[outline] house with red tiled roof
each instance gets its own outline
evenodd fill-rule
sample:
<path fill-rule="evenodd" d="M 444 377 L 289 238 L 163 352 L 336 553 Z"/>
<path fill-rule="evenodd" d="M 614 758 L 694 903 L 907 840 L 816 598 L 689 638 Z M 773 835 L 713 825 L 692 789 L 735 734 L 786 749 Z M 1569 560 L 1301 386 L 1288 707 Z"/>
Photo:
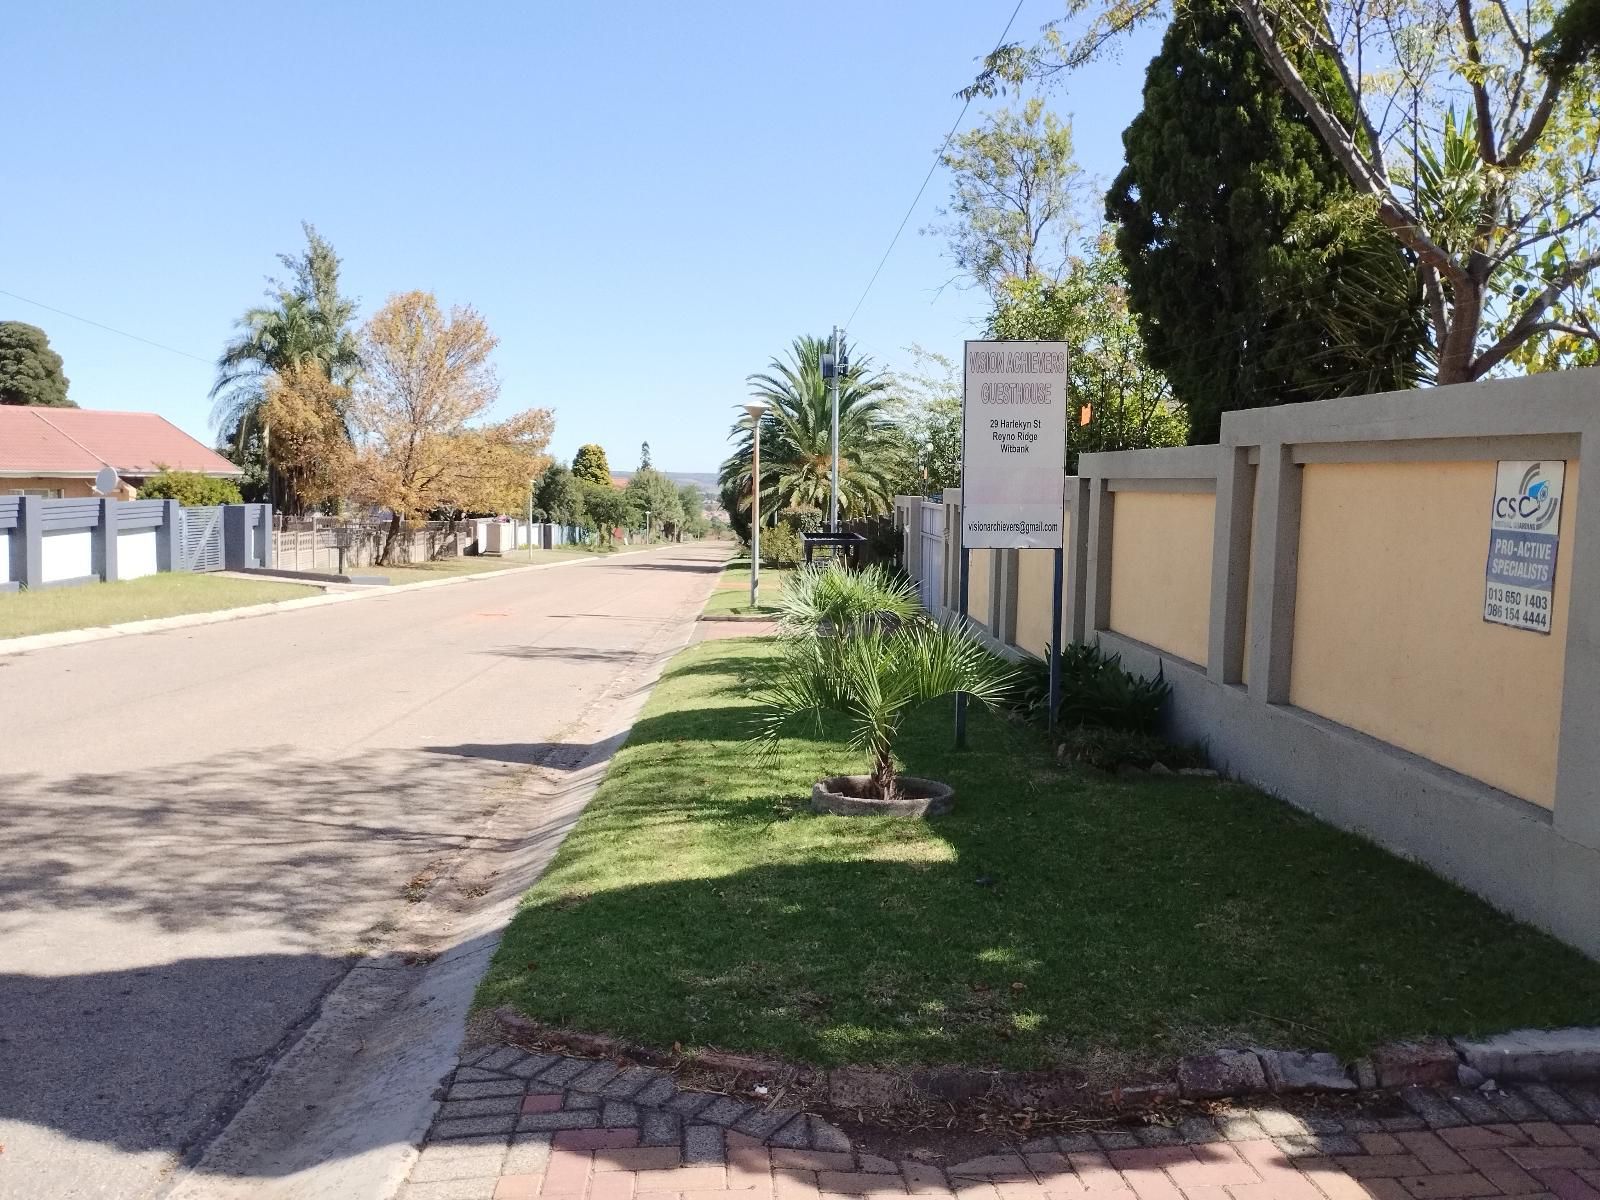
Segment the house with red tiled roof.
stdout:
<path fill-rule="evenodd" d="M 157 414 L 7 405 L 0 405 L 0 495 L 35 495 L 52 498 L 93 496 L 95 476 L 107 465 L 115 469 L 121 481 L 115 496 L 132 500 L 144 479 L 164 468 L 236 479 L 244 474 L 240 468 Z"/>

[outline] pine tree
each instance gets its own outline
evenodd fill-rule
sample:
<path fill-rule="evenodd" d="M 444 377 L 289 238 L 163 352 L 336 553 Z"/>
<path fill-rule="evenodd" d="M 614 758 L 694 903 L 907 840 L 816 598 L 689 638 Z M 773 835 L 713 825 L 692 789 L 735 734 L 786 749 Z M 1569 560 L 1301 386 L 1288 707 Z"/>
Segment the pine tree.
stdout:
<path fill-rule="evenodd" d="M 1127 163 L 1107 195 L 1107 216 L 1119 225 L 1116 239 L 1150 362 L 1164 373 L 1189 414 L 1191 443 L 1216 442 L 1223 411 L 1401 388 L 1415 382 L 1424 331 L 1421 297 L 1411 264 L 1353 193 L 1296 102 L 1281 89 L 1244 26 L 1223 0 L 1196 0 L 1180 8 L 1147 72 L 1143 109 L 1124 134 Z"/>

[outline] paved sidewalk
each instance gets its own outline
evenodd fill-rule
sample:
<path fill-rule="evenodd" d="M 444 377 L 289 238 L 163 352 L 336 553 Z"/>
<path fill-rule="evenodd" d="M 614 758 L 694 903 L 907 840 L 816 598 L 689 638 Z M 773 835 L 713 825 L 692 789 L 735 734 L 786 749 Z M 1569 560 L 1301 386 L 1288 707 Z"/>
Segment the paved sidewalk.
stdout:
<path fill-rule="evenodd" d="M 1514 1197 L 1600 1200 L 1600 1093 L 1535 1086 L 1489 1094 L 1417 1087 L 1401 1094 L 1408 1116 L 1298 1116 L 1278 1108 L 1237 1109 L 1215 1117 L 1193 1116 L 1174 1127 L 1155 1125 L 1039 1139 L 967 1161 L 946 1162 L 933 1146 L 915 1158 L 893 1161 L 855 1148 L 843 1132 L 817 1117 L 731 1096 L 679 1090 L 669 1072 L 495 1046 L 468 1054 L 456 1071 L 401 1200 L 820 1200 L 832 1197 L 918 1196 L 954 1200 L 1420 1200 L 1433 1197 Z"/>

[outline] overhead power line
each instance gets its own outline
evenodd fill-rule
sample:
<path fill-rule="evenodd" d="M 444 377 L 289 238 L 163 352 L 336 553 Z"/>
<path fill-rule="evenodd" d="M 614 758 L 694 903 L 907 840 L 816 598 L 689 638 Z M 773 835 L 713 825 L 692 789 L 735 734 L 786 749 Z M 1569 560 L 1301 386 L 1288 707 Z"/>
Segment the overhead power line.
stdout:
<path fill-rule="evenodd" d="M 935 155 L 934 159 L 867 284 L 845 324 L 847 328 L 851 326 L 875 283 L 940 163 L 944 153 L 960 125 L 972 101 L 969 95 Z M 1014 9 L 994 47 L 995 52 L 1002 46 L 1022 6 L 1023 0 L 1018 0 Z"/>
<path fill-rule="evenodd" d="M 213 365 L 213 360 L 131 333 L 6 290 L 0 288 L 0 294 L 117 335 L 208 365 Z"/>

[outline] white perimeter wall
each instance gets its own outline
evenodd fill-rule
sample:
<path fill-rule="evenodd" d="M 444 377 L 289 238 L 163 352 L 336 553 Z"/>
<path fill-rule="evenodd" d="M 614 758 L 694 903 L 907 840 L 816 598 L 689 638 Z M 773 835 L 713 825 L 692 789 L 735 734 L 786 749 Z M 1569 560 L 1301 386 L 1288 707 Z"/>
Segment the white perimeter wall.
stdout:
<path fill-rule="evenodd" d="M 94 531 L 86 529 L 44 534 L 41 540 L 41 555 L 42 563 L 41 582 L 45 583 L 96 576 L 93 548 Z"/>
<path fill-rule="evenodd" d="M 118 578 L 123 580 L 136 578 L 157 573 L 157 530 L 149 529 L 118 534 L 117 556 Z"/>
<path fill-rule="evenodd" d="M 0 584 L 14 582 L 11 575 L 11 551 L 14 539 L 19 539 L 22 531 L 15 529 L 0 531 Z"/>

